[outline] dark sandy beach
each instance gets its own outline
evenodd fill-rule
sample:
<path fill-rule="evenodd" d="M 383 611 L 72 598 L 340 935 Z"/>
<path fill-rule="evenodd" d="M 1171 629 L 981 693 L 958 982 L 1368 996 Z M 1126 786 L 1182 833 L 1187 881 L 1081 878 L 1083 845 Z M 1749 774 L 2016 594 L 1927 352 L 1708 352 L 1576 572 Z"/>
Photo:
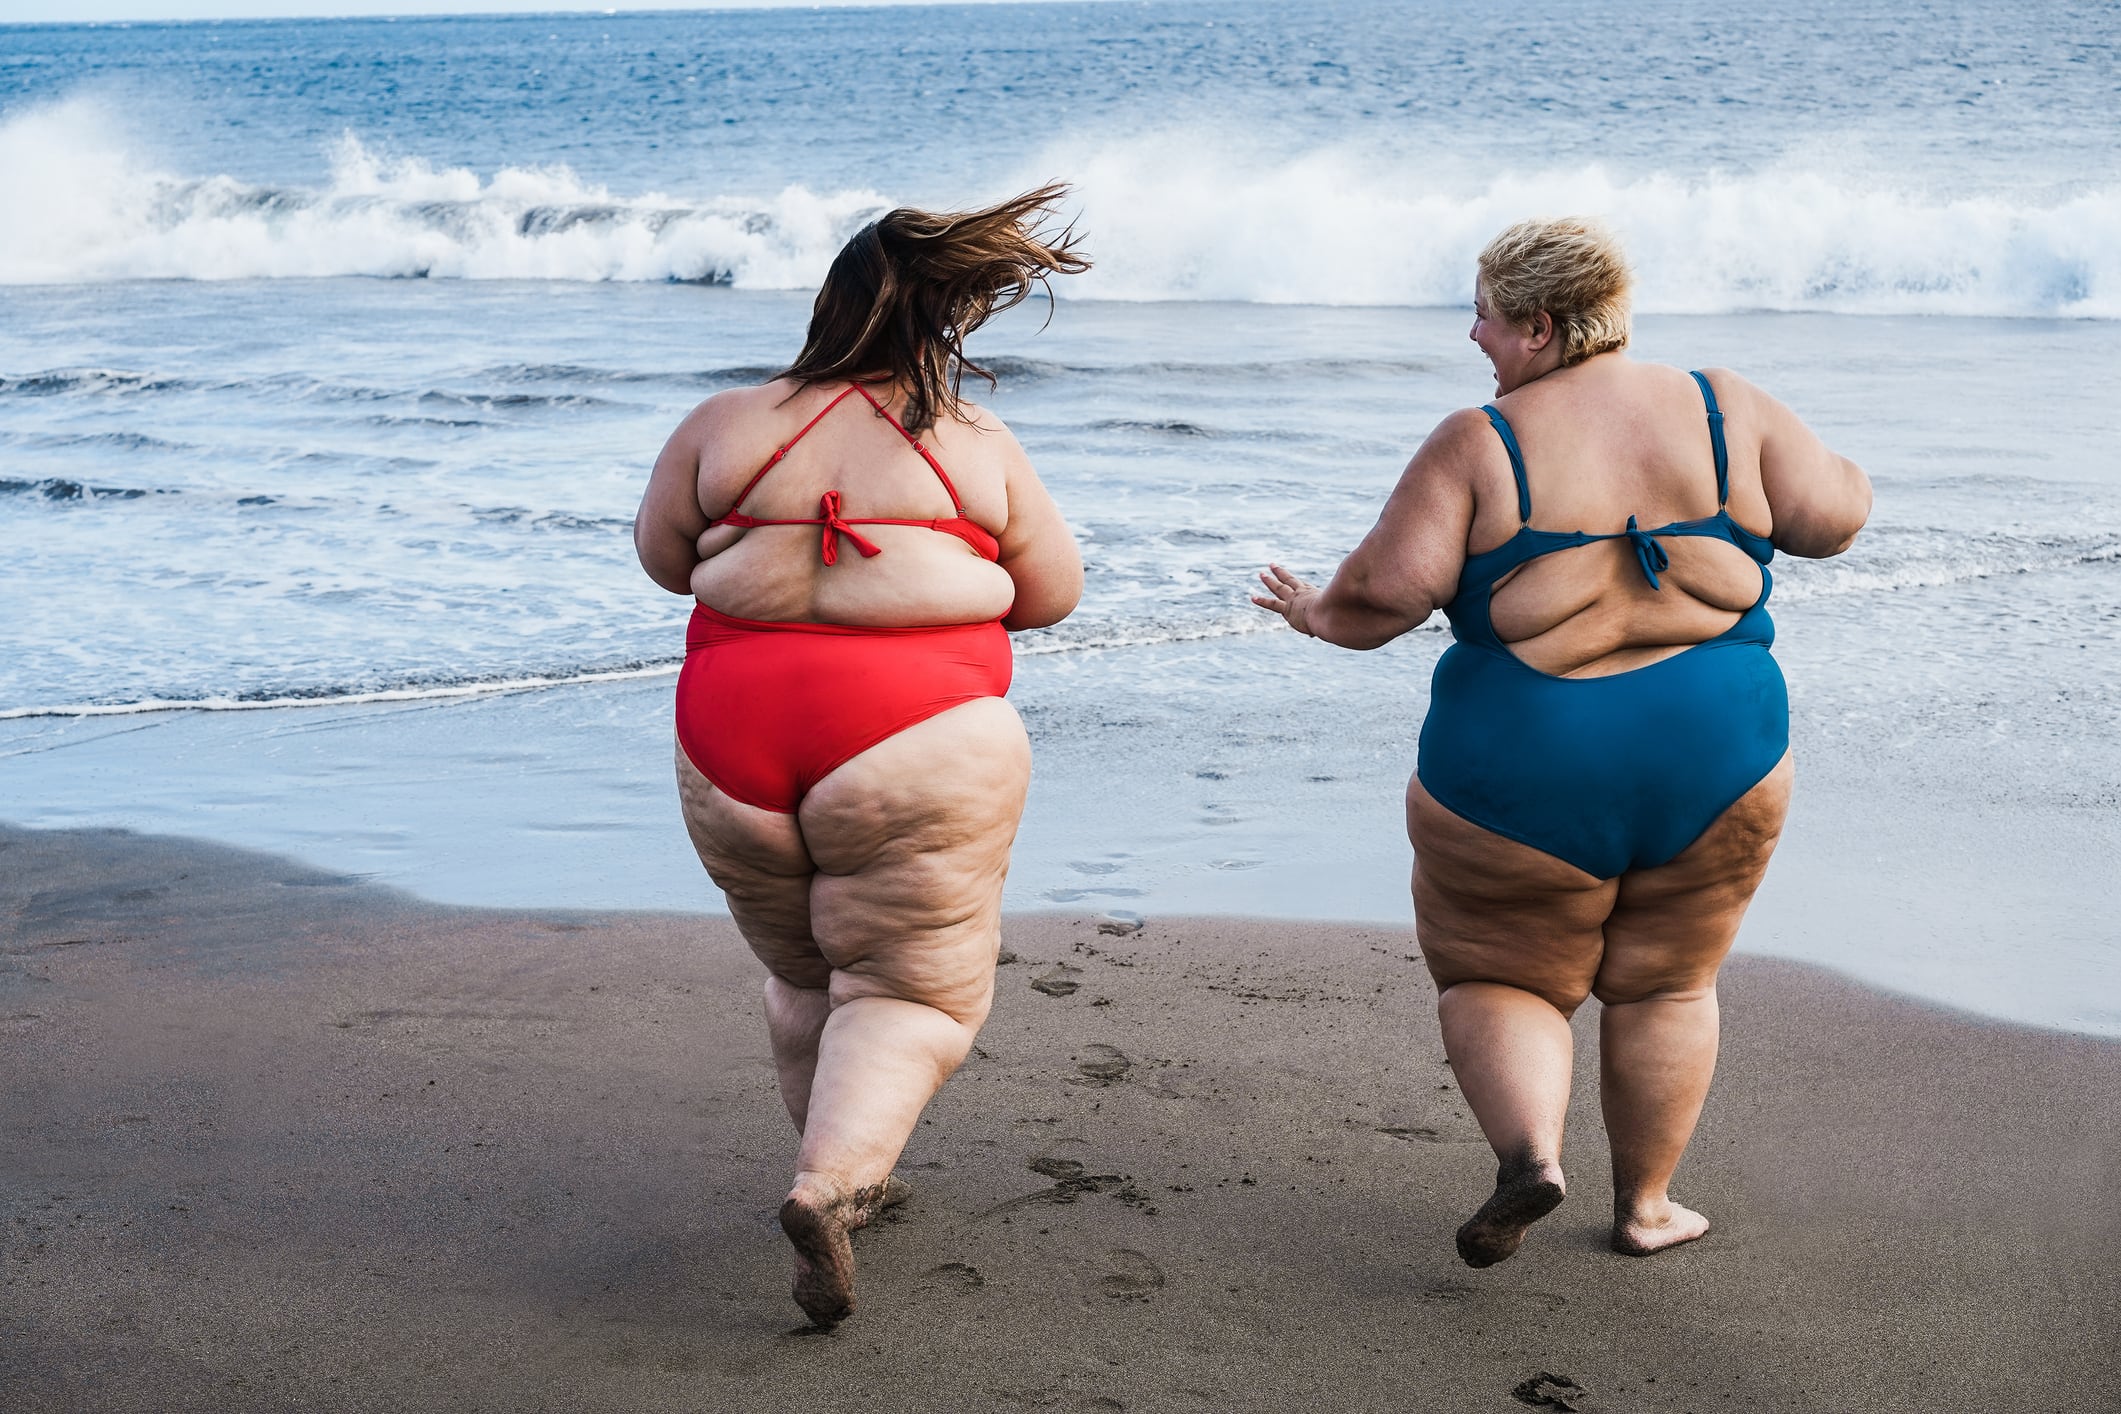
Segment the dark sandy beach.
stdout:
<path fill-rule="evenodd" d="M 448 909 L 261 854 L 132 834 L 0 832 L 1 1410 L 759 1409 L 2088 1410 L 2116 1408 L 2116 1135 L 2121 1132 L 2121 1045 L 1982 1022 L 1883 996 L 1807 967 L 1742 959 L 1727 970 L 1725 1060 L 1676 1192 L 1718 1224 L 1703 1243 L 1643 1262 L 1604 1249 L 1609 1193 L 1595 1099 L 1595 1004 L 1583 1014 L 1569 1200 L 1508 1264 L 1476 1273 L 1457 1264 L 1450 1232 L 1484 1193 L 1493 1164 L 1451 1082 L 1409 930 L 1161 918 L 1120 937 L 1084 917 L 1012 917 L 993 1021 L 905 1155 L 915 1198 L 858 1239 L 861 1309 L 833 1335 L 803 1331 L 773 1215 L 788 1181 L 793 1138 L 773 1093 L 753 964 L 726 920 L 651 914 L 518 914 Z"/>

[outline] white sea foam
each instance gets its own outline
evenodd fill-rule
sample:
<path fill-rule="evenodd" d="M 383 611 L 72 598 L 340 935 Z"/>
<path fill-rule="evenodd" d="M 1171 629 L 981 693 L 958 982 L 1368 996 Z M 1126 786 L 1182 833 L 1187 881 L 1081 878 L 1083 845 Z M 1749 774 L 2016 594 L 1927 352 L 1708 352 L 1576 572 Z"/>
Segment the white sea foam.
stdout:
<path fill-rule="evenodd" d="M 1437 306 L 1469 304 L 1474 256 L 1500 228 L 1527 216 L 1573 214 L 1601 217 L 1620 234 L 1639 275 L 1637 308 L 1653 313 L 1706 313 L 1758 310 L 2121 318 L 2121 186 L 2104 186 L 2040 205 L 1989 195 L 1942 196 L 1857 182 L 1791 165 L 1757 172 L 1623 177 L 1597 167 L 1493 174 L 1471 180 L 1337 149 L 1259 165 L 1208 143 L 1159 139 L 1099 148 L 1071 166 L 1101 262 L 1077 287 L 1112 298 Z M 1066 161 L 1056 153 L 1040 170 Z"/>
<path fill-rule="evenodd" d="M 1818 562 L 1777 560 L 1776 598 L 1785 603 L 1818 598 L 1833 598 L 1947 586 L 2027 574 L 2038 574 L 2121 562 L 2121 536 L 2095 535 L 2065 539 L 2006 534 L 1970 535 L 1945 532 L 1896 533 L 1889 531 L 1871 532 L 1863 555 Z"/>
<path fill-rule="evenodd" d="M 212 280 L 340 276 L 592 281 L 732 280 L 763 289 L 813 285 L 847 234 L 890 204 L 874 191 L 846 191 L 819 196 L 797 185 L 763 201 L 738 196 L 685 202 L 657 193 L 619 197 L 561 167 L 506 167 L 491 176 L 372 152 L 350 133 L 332 146 L 328 182 L 312 188 L 249 184 L 224 175 L 193 178 L 162 171 L 138 157 L 98 105 L 77 99 L 21 114 L 0 125 L 0 189 L 11 196 L 0 224 L 0 284 L 66 283 L 165 278 Z"/>
<path fill-rule="evenodd" d="M 1870 595 L 2121 562 L 2121 541 L 2109 536 L 2058 541 L 2003 535 L 1986 537 L 1960 548 L 1942 548 L 1925 532 L 1886 534 L 1891 545 L 1868 556 L 1866 563 L 1778 561 L 1777 601 L 1785 602 Z M 676 676 L 683 663 L 672 659 L 615 669 L 506 674 L 454 682 L 431 682 L 387 688 L 325 688 L 298 694 L 218 695 L 0 707 L 0 721 L 116 717 L 165 713 L 334 708 L 467 699 Z M 1233 607 L 1201 618 L 1090 615 L 1017 636 L 1014 652 L 1022 658 L 1132 650 L 1275 632 L 1280 620 L 1249 607 Z M 1448 627 L 1440 614 L 1422 626 L 1433 634 Z"/>
<path fill-rule="evenodd" d="M 1098 266 L 1068 288 L 1085 298 L 1433 306 L 1467 303 L 1473 254 L 1501 226 L 1526 214 L 1599 214 L 1624 235 L 1641 277 L 1639 308 L 1653 313 L 1765 310 L 2121 318 L 2121 185 L 2096 186 L 2046 200 L 1892 187 L 1794 164 L 1750 173 L 1619 175 L 1596 167 L 1481 174 L 1340 149 L 1266 161 L 1220 141 L 1182 133 L 1048 151 L 1021 181 L 1060 175 L 1074 181 Z M 23 111 L 0 124 L 0 283 L 358 276 L 579 281 L 712 281 L 759 289 L 811 288 L 850 232 L 894 202 L 875 190 L 710 195 L 616 194 L 561 167 L 505 167 L 490 175 L 374 152 L 349 133 L 332 148 L 329 180 L 316 187 L 271 186 L 160 171 L 88 100 Z"/>
<path fill-rule="evenodd" d="M 87 718 L 198 711 L 221 712 L 353 706 L 462 699 L 677 675 L 682 664 L 675 662 L 610 671 L 514 677 L 482 681 L 365 691 L 321 692 L 311 694 L 249 697 L 149 698 L 119 702 L 37 705 L 0 709 L 0 721 L 42 718 Z"/>

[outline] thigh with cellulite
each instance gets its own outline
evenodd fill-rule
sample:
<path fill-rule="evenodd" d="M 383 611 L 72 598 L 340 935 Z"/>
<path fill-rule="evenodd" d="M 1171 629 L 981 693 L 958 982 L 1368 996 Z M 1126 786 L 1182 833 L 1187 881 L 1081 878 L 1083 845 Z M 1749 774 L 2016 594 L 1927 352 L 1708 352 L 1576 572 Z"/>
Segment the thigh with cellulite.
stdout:
<path fill-rule="evenodd" d="M 1470 981 L 1496 982 L 1533 992 L 1568 1013 L 1588 995 L 1603 949 L 1602 926 L 1615 898 L 1616 881 L 1601 880 L 1558 858 L 1475 825 L 1435 801 L 1416 778 L 1407 791 L 1407 829 L 1416 854 L 1413 886 L 1417 936 L 1424 958 L 1439 989 Z"/>
<path fill-rule="evenodd" d="M 814 988 L 826 987 L 830 970 L 811 935 L 810 894 L 814 870 L 796 816 L 762 809 L 728 797 L 701 773 L 680 747 L 675 753 L 680 802 L 688 834 L 707 872 L 723 893 L 736 925 L 754 952 L 776 976 L 793 985 Z"/>
<path fill-rule="evenodd" d="M 846 762 L 809 790 L 797 815 L 816 872 L 810 887 L 810 927 L 821 953 L 832 965 L 834 1003 L 862 996 L 890 996 L 934 1006 L 972 1025 L 985 1017 L 998 945 L 1002 888 L 1029 781 L 1030 747 L 1016 711 L 1002 698 L 978 698 L 918 723 Z"/>
<path fill-rule="evenodd" d="M 1711 984 L 1766 870 L 1786 818 L 1795 772 L 1787 753 L 1770 773 L 1729 808 L 1683 852 L 1663 865 L 1629 872 L 1619 879 L 1615 905 L 1604 925 L 1605 949 L 1593 988 L 1603 1002 L 1623 1003 L 1655 995 L 1696 990 Z"/>

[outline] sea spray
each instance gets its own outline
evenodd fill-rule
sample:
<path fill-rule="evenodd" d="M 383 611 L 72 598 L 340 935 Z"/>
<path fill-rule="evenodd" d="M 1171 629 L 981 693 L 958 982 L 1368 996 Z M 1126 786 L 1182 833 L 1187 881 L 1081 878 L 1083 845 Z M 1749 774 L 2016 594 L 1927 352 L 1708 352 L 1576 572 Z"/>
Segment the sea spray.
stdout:
<path fill-rule="evenodd" d="M 1473 256 L 1500 227 L 1523 216 L 1566 212 L 1602 216 L 1621 232 L 1640 275 L 1638 309 L 1652 314 L 1763 311 L 2121 318 L 2121 184 L 2094 185 L 2040 199 L 1886 186 L 1788 164 L 1747 173 L 1621 175 L 1598 166 L 1469 174 L 1462 166 L 1335 147 L 1267 161 L 1191 130 L 1049 149 L 1001 189 L 1056 175 L 1076 183 L 1080 226 L 1095 237 L 1098 266 L 1067 289 L 1074 298 L 1433 307 L 1468 305 Z M 503 166 L 490 174 L 377 151 L 349 132 L 331 145 L 329 176 L 320 186 L 276 185 L 168 172 L 141 158 L 98 104 L 74 99 L 0 121 L 0 187 L 15 196 L 0 216 L 0 284 L 88 283 L 132 279 L 230 280 L 345 276 L 591 282 L 689 281 L 758 289 L 811 289 L 846 238 L 898 199 L 869 188 L 817 192 L 796 183 L 768 193 L 618 193 L 558 165 Z"/>

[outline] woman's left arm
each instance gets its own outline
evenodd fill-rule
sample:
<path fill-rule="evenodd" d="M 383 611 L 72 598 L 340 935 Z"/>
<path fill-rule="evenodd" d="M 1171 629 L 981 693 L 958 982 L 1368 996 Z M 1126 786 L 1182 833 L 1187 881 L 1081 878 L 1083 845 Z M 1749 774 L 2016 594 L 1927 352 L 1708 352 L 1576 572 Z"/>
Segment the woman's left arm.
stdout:
<path fill-rule="evenodd" d="M 691 594 L 691 573 L 699 562 L 698 538 L 707 529 L 707 517 L 699 502 L 699 474 L 702 437 L 713 418 L 708 401 L 687 417 L 671 435 L 656 462 L 634 523 L 634 540 L 639 561 L 651 579 L 671 593 Z"/>
<path fill-rule="evenodd" d="M 1280 614 L 1295 630 L 1350 649 L 1372 650 L 1419 626 L 1454 595 L 1465 557 L 1475 506 L 1472 486 L 1493 434 L 1483 413 L 1470 409 L 1452 414 L 1438 425 L 1411 460 L 1371 530 L 1323 589 L 1303 582 L 1276 564 L 1260 576 L 1268 595 L 1253 595 L 1252 603 Z"/>
<path fill-rule="evenodd" d="M 982 417 L 984 429 L 1001 437 L 1008 500 L 1007 521 L 999 540 L 999 563 L 1016 587 L 1013 602 L 1001 623 L 1010 632 L 1055 625 L 1077 608 L 1085 583 L 1079 547 L 1061 512 L 1013 434 L 989 414 Z"/>

